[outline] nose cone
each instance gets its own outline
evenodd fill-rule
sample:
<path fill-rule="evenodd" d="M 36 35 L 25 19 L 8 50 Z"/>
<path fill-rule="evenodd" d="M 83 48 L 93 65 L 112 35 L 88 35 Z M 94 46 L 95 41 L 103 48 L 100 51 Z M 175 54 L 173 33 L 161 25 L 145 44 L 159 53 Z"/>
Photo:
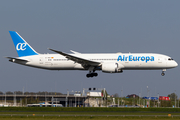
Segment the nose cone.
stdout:
<path fill-rule="evenodd" d="M 178 66 L 178 63 L 175 61 L 174 60 L 171 64 L 171 67 L 174 68 Z"/>
<path fill-rule="evenodd" d="M 178 63 L 175 61 L 171 61 L 167 62 L 167 67 L 170 68 L 174 68 L 178 66 Z"/>
<path fill-rule="evenodd" d="M 175 61 L 174 60 L 175 63 L 174 64 L 176 68 L 178 65 L 179 64 Z"/>

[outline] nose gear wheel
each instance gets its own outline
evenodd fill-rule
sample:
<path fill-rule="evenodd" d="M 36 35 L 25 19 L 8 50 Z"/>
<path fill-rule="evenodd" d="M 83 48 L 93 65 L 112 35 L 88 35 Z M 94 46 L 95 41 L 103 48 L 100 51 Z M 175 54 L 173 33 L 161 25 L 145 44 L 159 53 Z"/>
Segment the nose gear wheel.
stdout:
<path fill-rule="evenodd" d="M 164 76 L 165 74 L 166 69 L 163 69 L 161 75 Z"/>

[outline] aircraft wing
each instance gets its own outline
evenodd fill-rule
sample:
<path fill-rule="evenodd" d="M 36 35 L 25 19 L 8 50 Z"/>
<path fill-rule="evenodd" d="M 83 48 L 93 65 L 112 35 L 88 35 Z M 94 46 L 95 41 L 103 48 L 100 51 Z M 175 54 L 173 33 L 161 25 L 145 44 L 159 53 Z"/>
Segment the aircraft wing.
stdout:
<path fill-rule="evenodd" d="M 73 53 L 76 54 L 81 54 L 81 53 L 71 50 L 69 50 Z"/>
<path fill-rule="evenodd" d="M 26 62 L 30 62 L 27 60 L 17 58 L 7 57 L 5 57 L 9 59 L 9 61 L 13 62 L 17 61 Z"/>
<path fill-rule="evenodd" d="M 48 48 L 50 50 L 60 54 L 66 57 L 66 58 L 78 63 L 83 65 L 84 66 L 99 66 L 101 63 L 93 61 L 78 57 L 72 55 L 59 51 L 58 51 Z"/>

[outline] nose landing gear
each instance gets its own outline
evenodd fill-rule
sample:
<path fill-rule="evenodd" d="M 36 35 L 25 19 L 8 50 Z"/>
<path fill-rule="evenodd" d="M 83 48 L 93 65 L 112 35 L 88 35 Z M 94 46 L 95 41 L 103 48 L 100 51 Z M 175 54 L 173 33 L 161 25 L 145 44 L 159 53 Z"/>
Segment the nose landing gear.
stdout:
<path fill-rule="evenodd" d="M 166 74 L 163 72 L 160 74 L 163 76 Z"/>
<path fill-rule="evenodd" d="M 166 69 L 163 69 L 161 75 L 164 76 L 165 74 Z"/>

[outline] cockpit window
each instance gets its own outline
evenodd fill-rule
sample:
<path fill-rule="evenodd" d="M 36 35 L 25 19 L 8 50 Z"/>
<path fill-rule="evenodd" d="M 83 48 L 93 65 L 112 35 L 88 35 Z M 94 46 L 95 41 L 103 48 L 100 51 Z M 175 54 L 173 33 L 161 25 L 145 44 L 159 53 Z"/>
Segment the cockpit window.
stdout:
<path fill-rule="evenodd" d="M 173 60 L 173 58 L 168 58 L 169 61 Z"/>

